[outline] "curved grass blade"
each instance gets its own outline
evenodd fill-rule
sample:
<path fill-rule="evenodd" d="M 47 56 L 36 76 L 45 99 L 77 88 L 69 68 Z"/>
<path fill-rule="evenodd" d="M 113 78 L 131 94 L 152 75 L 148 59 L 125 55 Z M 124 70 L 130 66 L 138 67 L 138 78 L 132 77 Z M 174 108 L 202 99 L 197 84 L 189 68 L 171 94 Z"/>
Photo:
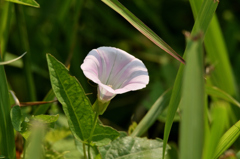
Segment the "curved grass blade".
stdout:
<path fill-rule="evenodd" d="M 239 136 L 240 134 L 240 121 L 239 121 L 234 125 L 222 136 L 216 149 L 215 156 L 214 154 L 214 159 L 216 159 L 225 151 L 234 143 Z"/>
<path fill-rule="evenodd" d="M 118 13 L 122 16 L 131 24 L 144 35 L 159 47 L 169 54 L 182 63 L 186 64 L 185 63 L 184 59 L 179 55 L 166 43 L 157 35 L 140 20 L 126 8 L 117 0 L 102 0 L 102 1 Z"/>
<path fill-rule="evenodd" d="M 14 59 L 8 61 L 0 62 L 0 65 L 5 65 L 16 61 L 23 57 L 27 52 L 24 53 L 20 56 Z"/>
<path fill-rule="evenodd" d="M 164 110 L 168 105 L 169 103 L 172 91 L 170 90 L 168 90 L 162 94 L 156 101 L 152 106 L 148 112 L 147 113 L 134 130 L 131 135 L 132 137 L 139 136 L 140 136 L 145 133 L 152 124 L 157 120 L 159 116 Z"/>
<path fill-rule="evenodd" d="M 29 6 L 38 8 L 41 6 L 34 0 L 5 0 L 7 1 L 16 3 Z"/>
<path fill-rule="evenodd" d="M 165 125 L 164 134 L 163 152 L 165 150 L 170 132 L 173 121 L 181 98 L 182 80 L 183 69 L 184 65 L 180 65 L 174 85 L 168 109 L 167 120 Z M 203 35 L 202 34 L 203 38 L 205 34 L 213 16 L 218 4 L 219 3 L 216 3 L 212 0 L 205 0 L 201 7 L 200 11 L 193 28 L 191 34 L 192 35 L 196 34 L 197 32 L 201 31 Z M 187 43 L 186 50 L 187 50 L 189 46 Z M 183 57 L 187 56 L 185 52 Z"/>
<path fill-rule="evenodd" d="M 216 87 L 207 85 L 206 84 L 205 89 L 206 93 L 210 95 L 211 96 L 223 99 L 239 107 L 240 109 L 240 103 L 227 93 L 220 89 Z"/>

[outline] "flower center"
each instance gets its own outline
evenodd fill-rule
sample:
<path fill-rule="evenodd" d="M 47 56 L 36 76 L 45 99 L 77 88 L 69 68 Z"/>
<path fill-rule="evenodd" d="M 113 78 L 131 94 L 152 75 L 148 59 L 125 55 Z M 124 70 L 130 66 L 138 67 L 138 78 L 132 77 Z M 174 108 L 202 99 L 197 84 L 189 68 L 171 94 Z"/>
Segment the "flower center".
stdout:
<path fill-rule="evenodd" d="M 112 85 L 108 85 L 108 86 L 112 88 Z"/>

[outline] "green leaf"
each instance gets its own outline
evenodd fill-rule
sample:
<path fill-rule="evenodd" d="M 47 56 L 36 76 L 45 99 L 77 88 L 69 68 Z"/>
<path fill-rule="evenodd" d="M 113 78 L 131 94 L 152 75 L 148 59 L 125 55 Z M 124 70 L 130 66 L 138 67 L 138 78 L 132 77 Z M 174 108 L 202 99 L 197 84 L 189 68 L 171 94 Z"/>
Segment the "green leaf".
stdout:
<path fill-rule="evenodd" d="M 161 159 L 162 153 L 162 149 L 163 143 L 161 139 L 151 140 L 144 138 L 134 137 L 128 136 L 127 137 L 125 133 L 121 133 L 121 135 L 118 139 L 114 140 L 111 144 L 101 147 L 98 148 L 102 158 L 107 159 L 147 159 L 145 158 L 154 159 Z"/>
<path fill-rule="evenodd" d="M 157 120 L 159 116 L 164 110 L 167 107 L 170 100 L 171 94 L 171 90 L 168 90 L 162 94 L 152 106 L 150 110 L 148 112 L 140 122 L 134 130 L 131 135 L 132 137 L 139 136 L 140 136 L 147 131 L 150 126 Z"/>
<path fill-rule="evenodd" d="M 164 140 L 163 151 L 165 151 L 165 149 L 168 139 L 173 121 L 181 98 L 182 80 L 183 68 L 184 66 L 181 64 L 175 81 L 173 89 L 172 94 L 169 105 L 168 110 L 167 120 L 165 125 L 164 134 Z M 205 34 L 213 16 L 218 4 L 219 3 L 216 3 L 212 0 L 205 0 L 201 7 L 201 8 L 194 24 L 194 26 L 192 30 L 191 35 L 194 35 L 200 31 L 202 32 L 202 34 L 203 38 Z M 189 47 L 187 43 L 186 49 L 186 51 Z M 185 58 L 186 54 L 186 52 L 184 55 Z"/>
<path fill-rule="evenodd" d="M 30 118 L 28 118 L 23 115 L 19 106 L 14 106 L 11 110 L 11 116 L 12 124 L 16 131 L 20 132 L 25 139 L 29 139 L 28 138 L 31 132 L 29 131 L 31 126 L 33 126 L 30 124 L 34 121 L 40 122 L 49 126 L 53 128 L 55 123 L 57 120 L 59 116 L 58 114 L 56 115 L 43 115 L 33 116 Z"/>
<path fill-rule="evenodd" d="M 30 119 L 33 120 L 35 120 L 45 124 L 47 124 L 51 127 L 54 128 L 54 125 L 57 120 L 58 120 L 59 116 L 58 114 L 56 115 L 40 115 L 34 116 Z"/>
<path fill-rule="evenodd" d="M 11 115 L 10 113 L 11 117 L 12 124 L 13 126 L 16 131 L 21 131 L 22 129 L 22 125 L 21 127 L 23 120 L 23 116 L 21 110 L 19 106 L 14 106 L 11 110 Z"/>
<path fill-rule="evenodd" d="M 157 35 L 140 20 L 126 8 L 117 0 L 102 0 L 102 1 L 118 13 L 122 16 L 131 24 L 144 35 L 159 47 L 172 56 L 179 61 L 183 63 L 185 63 L 185 62 L 180 55 L 179 55 L 166 43 Z"/>
<path fill-rule="evenodd" d="M 5 0 L 7 1 L 16 3 L 20 4 L 34 7 L 38 8 L 41 6 L 34 0 Z"/>
<path fill-rule="evenodd" d="M 76 78 L 71 76 L 65 66 L 58 61 L 52 56 L 48 54 L 47 57 L 48 65 L 50 74 L 50 78 L 53 90 L 60 103 L 62 104 L 64 112 L 68 119 L 69 126 L 74 136 L 79 140 L 87 144 L 90 137 L 91 130 L 93 126 L 94 118 L 94 113 L 90 102 L 79 82 L 78 82 Z M 115 139 L 119 136 L 118 132 L 110 127 L 104 126 L 97 123 L 92 139 L 93 143 L 99 146 L 107 144 L 111 141 Z"/>
<path fill-rule="evenodd" d="M 227 93 L 220 89 L 216 87 L 207 85 L 205 86 L 205 90 L 208 95 L 222 99 L 224 99 L 224 100 L 229 102 L 239 107 L 240 107 L 240 103 L 232 97 Z"/>
<path fill-rule="evenodd" d="M 221 138 L 215 152 L 214 159 L 216 159 L 225 151 L 234 143 L 239 136 L 240 134 L 240 121 L 239 121 L 229 129 Z"/>

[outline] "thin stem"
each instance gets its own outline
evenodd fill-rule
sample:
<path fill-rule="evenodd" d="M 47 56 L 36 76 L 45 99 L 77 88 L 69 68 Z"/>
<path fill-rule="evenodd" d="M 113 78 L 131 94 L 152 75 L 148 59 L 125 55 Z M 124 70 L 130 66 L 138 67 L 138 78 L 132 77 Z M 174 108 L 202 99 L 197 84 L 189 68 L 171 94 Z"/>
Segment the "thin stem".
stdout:
<path fill-rule="evenodd" d="M 83 145 L 83 149 L 84 155 L 84 159 L 87 159 L 86 150 L 84 142 Z"/>
<path fill-rule="evenodd" d="M 24 71 L 26 78 L 26 82 L 28 90 L 28 96 L 29 96 L 31 101 L 36 101 L 36 94 L 34 81 L 31 68 L 32 68 L 31 60 L 31 56 L 29 42 L 28 35 L 26 27 L 26 23 L 23 10 L 22 7 L 22 5 L 15 4 L 15 8 L 16 16 L 19 32 L 20 39 L 22 48 L 24 50 L 23 52 L 27 51 L 27 53 L 25 57 L 23 59 L 24 67 Z"/>
<path fill-rule="evenodd" d="M 71 60 L 73 56 L 75 47 L 76 45 L 77 36 L 79 25 L 79 19 L 81 15 L 82 9 L 85 4 L 86 0 L 81 0 L 83 1 L 76 0 L 75 3 L 76 3 L 75 6 L 76 6 L 75 9 L 76 12 L 73 20 L 74 20 L 73 24 L 72 33 L 71 31 L 69 42 L 70 40 L 70 49 L 67 59 L 65 63 L 65 67 L 66 66 L 70 65 Z"/>
<path fill-rule="evenodd" d="M 96 111 L 94 119 L 94 124 L 91 131 L 90 136 L 88 143 L 88 158 L 91 159 L 90 148 L 91 147 L 90 144 L 91 143 L 93 134 L 97 123 L 98 115 L 99 115 Z"/>

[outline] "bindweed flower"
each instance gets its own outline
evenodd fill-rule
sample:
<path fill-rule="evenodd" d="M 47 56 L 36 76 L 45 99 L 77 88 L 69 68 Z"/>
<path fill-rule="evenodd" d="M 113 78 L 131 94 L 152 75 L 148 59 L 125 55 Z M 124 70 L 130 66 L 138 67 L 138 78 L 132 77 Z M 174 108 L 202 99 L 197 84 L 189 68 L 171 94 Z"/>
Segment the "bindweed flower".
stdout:
<path fill-rule="evenodd" d="M 87 56 L 84 60 L 84 63 L 80 66 L 85 76 L 89 79 L 98 84 L 98 100 L 102 103 L 106 103 L 110 101 L 116 94 L 121 94 L 130 91 L 132 91 L 144 88 L 148 84 L 149 80 L 148 72 L 145 66 L 142 61 L 138 59 L 124 51 L 120 49 L 112 47 L 99 47 L 99 48 L 91 50 Z"/>

